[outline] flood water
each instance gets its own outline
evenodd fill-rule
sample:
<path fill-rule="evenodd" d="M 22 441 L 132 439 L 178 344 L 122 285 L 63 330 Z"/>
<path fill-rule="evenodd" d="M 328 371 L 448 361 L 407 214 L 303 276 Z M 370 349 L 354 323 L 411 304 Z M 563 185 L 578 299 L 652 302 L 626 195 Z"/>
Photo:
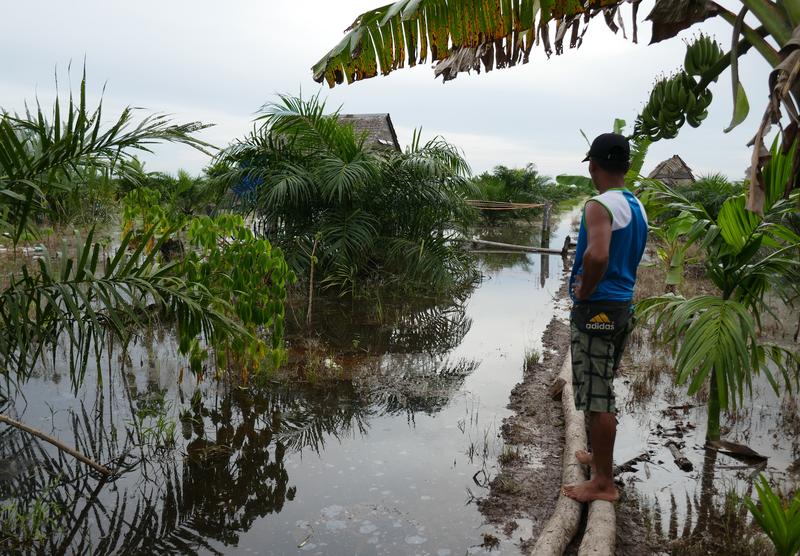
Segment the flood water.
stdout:
<path fill-rule="evenodd" d="M 748 458 L 705 449 L 707 414 L 705 402 L 706 395 L 688 397 L 687 385 L 674 385 L 671 354 L 655 342 L 647 329 L 641 327 L 634 332 L 621 375 L 616 382 L 618 399 L 622 399 L 614 463 L 621 464 L 645 453 L 646 458 L 620 474 L 632 495 L 639 498 L 644 511 L 650 513 L 655 534 L 671 541 L 697 538 L 709 533 L 713 536 L 727 536 L 719 531 L 725 521 L 732 521 L 740 527 L 754 527 L 752 520 L 737 502 L 746 496 L 758 499 L 753 484 L 762 473 L 782 493 L 796 492 L 800 485 L 800 416 L 795 396 L 781 383 L 777 394 L 763 373 L 754 377 L 752 395 L 746 393 L 743 402 L 721 414 L 722 438 L 746 446 L 768 459 Z M 766 326 L 763 331 L 771 341 L 791 345 L 797 314 L 790 308 L 785 308 L 785 326 Z M 669 443 L 675 443 L 692 465 L 691 469 L 679 468 L 669 448 Z M 737 503 L 726 510 L 726 499 L 732 496 Z M 735 545 L 737 536 L 741 539 L 745 534 L 740 530 L 731 542 Z M 770 553 L 752 548 L 752 554 Z"/>
<path fill-rule="evenodd" d="M 49 511 L 57 533 L 39 541 L 45 553 L 437 555 L 483 554 L 482 533 L 488 530 L 473 500 L 484 495 L 503 444 L 498 436 L 511 388 L 521 379 L 525 350 L 541 350 L 541 336 L 553 315 L 562 272 L 561 257 L 526 254 L 479 255 L 484 278 L 465 299 L 425 307 L 397 318 L 367 319 L 343 310 L 319 312 L 317 329 L 325 342 L 352 345 L 349 356 L 325 362 L 334 366 L 358 366 L 357 379 L 304 386 L 275 382 L 265 389 L 222 386 L 208 379 L 199 385 L 176 357 L 174 340 L 165 332 L 142 338 L 125 359 L 113 352 L 98 370 L 90 367 L 85 385 L 76 397 L 63 370 L 46 368 L 20 390 L 11 403 L 11 415 L 73 445 L 97 461 L 122 470 L 110 483 L 48 445 L 10 428 L 0 428 L 0 498 L 29 504 L 38 498 L 59 500 Z M 477 231 L 483 239 L 533 245 L 540 243 L 540 223 L 509 224 Z M 551 245 L 560 246 L 573 225 L 574 211 L 553 216 Z"/>

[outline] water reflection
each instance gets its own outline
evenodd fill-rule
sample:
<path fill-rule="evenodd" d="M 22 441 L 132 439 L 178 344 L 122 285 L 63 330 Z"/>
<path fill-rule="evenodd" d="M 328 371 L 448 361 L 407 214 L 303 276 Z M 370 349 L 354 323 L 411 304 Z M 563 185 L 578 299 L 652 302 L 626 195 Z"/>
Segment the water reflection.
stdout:
<path fill-rule="evenodd" d="M 718 454 L 713 450 L 705 450 L 699 481 L 690 496 L 689 481 L 686 481 L 685 501 L 676 496 L 678 489 L 673 489 L 669 496 L 669 508 L 662 508 L 657 497 L 652 503 L 645 501 L 640 503 L 643 516 L 651 534 L 650 545 L 659 547 L 672 553 L 692 553 L 737 555 L 768 554 L 773 553 L 768 541 L 760 531 L 743 501 L 744 496 L 753 496 L 752 484 L 748 485 L 743 492 L 738 492 L 731 483 L 719 489 L 716 475 L 719 469 Z M 763 467 L 744 468 L 748 475 L 754 476 L 758 471 L 763 471 Z M 678 507 L 685 502 L 684 512 Z"/>
<path fill-rule="evenodd" d="M 349 367 L 358 367 L 351 381 L 327 381 L 316 387 L 276 382 L 247 388 L 209 383 L 197 385 L 183 374 L 172 337 L 164 330 L 143 335 L 127 354 L 116 354 L 103 362 L 103 384 L 97 385 L 98 368 L 91 368 L 78 398 L 58 383 L 52 368 L 22 388 L 28 400 L 12 402 L 20 418 L 72 444 L 97 461 L 119 470 L 119 476 L 108 482 L 39 441 L 7 429 L 0 430 L 0 498 L 17 501 L 21 512 L 45 504 L 44 536 L 22 547 L 22 552 L 115 554 L 222 553 L 252 550 L 280 555 L 313 548 L 319 552 L 383 554 L 447 551 L 462 553 L 475 542 L 472 533 L 482 519 L 474 507 L 463 509 L 465 487 L 482 465 L 467 455 L 492 443 L 497 408 L 506 406 L 509 387 L 515 383 L 532 314 L 541 319 L 542 330 L 551 315 L 540 308 L 550 302 L 550 292 L 536 290 L 539 257 L 521 254 L 488 255 L 481 258 L 491 278 L 478 290 L 450 300 L 384 300 L 368 305 L 338 300 L 316 301 L 312 331 Z M 540 223 L 524 223 L 478 232 L 488 239 L 534 245 L 540 240 Z M 482 320 L 475 327 L 467 312 L 467 305 Z M 302 338 L 308 331 L 299 324 L 292 333 Z M 557 257 L 551 264 L 556 277 L 561 271 Z M 463 392 L 465 402 L 452 403 Z"/>
<path fill-rule="evenodd" d="M 472 321 L 466 314 L 465 297 L 446 300 L 424 299 L 410 301 L 379 302 L 373 303 L 361 302 L 357 305 L 330 298 L 317 301 L 313 317 L 312 330 L 323 338 L 326 343 L 339 352 L 368 353 L 376 354 L 391 353 L 413 353 L 442 354 L 451 350 L 459 344 L 472 326 Z M 307 332 L 295 324 L 290 330 L 290 335 L 301 336 Z"/>
<path fill-rule="evenodd" d="M 58 553 L 194 553 L 203 548 L 213 552 L 208 539 L 235 546 L 241 533 L 250 529 L 256 519 L 279 512 L 296 497 L 296 487 L 292 486 L 285 464 L 286 454 L 307 448 L 320 452 L 327 438 L 366 432 L 371 407 L 351 386 L 304 393 L 303 397 L 279 384 L 267 391 L 233 388 L 220 397 L 196 395 L 181 416 L 185 442 L 179 449 L 167 451 L 137 442 L 142 430 L 127 430 L 123 444 L 118 441 L 116 430 L 100 419 L 88 419 L 89 412 L 81 405 L 82 418 L 72 413 L 72 435 L 75 445 L 96 460 L 112 463 L 121 473 L 109 483 L 90 474 L 72 460 L 35 439 L 8 429 L 0 436 L 0 460 L 6 464 L 0 480 L 0 494 L 4 500 L 15 498 L 23 509 L 33 509 L 43 492 L 53 495 L 49 502 L 58 508 L 58 519 L 46 525 L 48 533 L 42 544 L 26 547 L 31 552 Z M 56 485 L 51 484 L 52 477 L 60 477 Z"/>
<path fill-rule="evenodd" d="M 541 221 L 514 220 L 500 224 L 491 222 L 477 228 L 473 234 L 485 240 L 518 245 L 538 246 L 542 240 L 542 225 Z M 482 265 L 487 271 L 496 272 L 505 269 L 512 269 L 525 272 L 534 272 L 536 266 L 533 258 L 526 253 L 493 252 L 484 249 L 480 250 Z"/>
<path fill-rule="evenodd" d="M 371 402 L 383 412 L 389 414 L 405 414 L 412 420 L 415 413 L 421 412 L 430 415 L 442 410 L 461 388 L 467 376 L 475 370 L 480 362 L 474 360 L 460 359 L 454 361 L 444 360 L 434 357 L 398 355 L 381 357 L 374 365 L 370 372 L 364 374 L 359 383 L 369 395 Z"/>
<path fill-rule="evenodd" d="M 125 380 L 98 385 L 90 377 L 84 388 L 84 400 L 48 416 L 46 400 L 59 388 L 56 381 L 38 379 L 26 386 L 37 395 L 22 418 L 52 423 L 55 434 L 95 460 L 119 471 L 119 475 L 108 482 L 39 440 L 6 428 L 0 435 L 0 498 L 17 502 L 21 514 L 45 506 L 51 513 L 40 526 L 46 534 L 23 543 L 7 538 L 2 546 L 24 553 L 219 553 L 219 546 L 235 546 L 258 519 L 280 512 L 299 495 L 285 463 L 290 454 L 323 451 L 328 441 L 367 434 L 372 416 L 405 414 L 412 422 L 416 413 L 434 414 L 444 408 L 478 363 L 463 359 L 450 361 L 443 355 L 462 340 L 471 325 L 461 300 L 408 312 L 392 309 L 390 325 L 364 330 L 367 348 L 382 354 L 359 358 L 361 379 L 311 387 L 275 382 L 257 387 L 201 384 L 187 400 L 177 380 L 179 364 L 165 357 L 172 339 L 161 338 L 167 348 L 154 349 L 148 340 L 117 361 L 111 373 L 121 373 Z M 69 427 L 57 429 L 68 415 Z M 131 369 L 131 361 L 139 363 L 139 370 Z"/>

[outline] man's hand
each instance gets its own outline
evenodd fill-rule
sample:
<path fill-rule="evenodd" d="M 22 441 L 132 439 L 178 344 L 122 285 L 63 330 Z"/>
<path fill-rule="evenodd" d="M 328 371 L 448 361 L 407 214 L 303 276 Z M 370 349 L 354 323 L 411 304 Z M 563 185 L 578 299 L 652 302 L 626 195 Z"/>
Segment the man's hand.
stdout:
<path fill-rule="evenodd" d="M 590 294 L 587 295 L 582 289 L 582 275 L 577 275 L 574 280 L 572 285 L 573 295 L 576 300 L 582 301 L 588 298 Z"/>

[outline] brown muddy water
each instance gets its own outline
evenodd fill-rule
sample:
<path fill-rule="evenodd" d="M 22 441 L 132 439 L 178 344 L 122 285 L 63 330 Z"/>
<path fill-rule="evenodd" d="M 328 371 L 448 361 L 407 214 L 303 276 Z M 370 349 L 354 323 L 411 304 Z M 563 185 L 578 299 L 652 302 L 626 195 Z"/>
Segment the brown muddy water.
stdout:
<path fill-rule="evenodd" d="M 541 350 L 541 337 L 554 312 L 562 274 L 562 258 L 525 254 L 489 254 L 480 256 L 484 279 L 466 299 L 435 305 L 404 315 L 389 326 L 348 314 L 347 309 L 321 313 L 316 328 L 324 341 L 352 346 L 347 358 L 326 357 L 323 364 L 333 367 L 359 365 L 358 379 L 301 386 L 276 382 L 265 388 L 225 387 L 208 380 L 198 384 L 176 356 L 174 340 L 166 331 L 141 338 L 124 359 L 116 352 L 88 372 L 86 383 L 77 396 L 70 389 L 67 372 L 48 365 L 11 397 L 7 413 L 73 445 L 96 460 L 120 470 L 119 477 L 107 482 L 49 446 L 14 429 L 0 428 L 0 501 L 40 510 L 42 534 L 29 549 L 49 554 L 230 554 L 455 555 L 487 553 L 482 533 L 490 531 L 473 501 L 485 494 L 502 448 L 498 434 L 512 387 L 520 380 L 526 350 Z M 479 230 L 479 236 L 489 240 L 539 245 L 539 224 L 535 222 Z M 553 218 L 552 244 L 561 246 L 574 218 L 573 210 Z M 514 553 L 517 549 L 503 541 L 502 553 Z"/>

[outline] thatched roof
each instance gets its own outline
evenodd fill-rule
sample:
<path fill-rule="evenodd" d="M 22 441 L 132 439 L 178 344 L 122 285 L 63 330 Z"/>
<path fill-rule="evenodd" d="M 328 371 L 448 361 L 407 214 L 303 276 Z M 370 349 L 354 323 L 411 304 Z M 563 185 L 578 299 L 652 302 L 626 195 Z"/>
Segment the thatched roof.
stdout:
<path fill-rule="evenodd" d="M 672 157 L 659 163 L 655 168 L 648 176 L 649 178 L 656 179 L 670 186 L 674 186 L 685 185 L 696 181 L 691 169 L 678 155 L 673 155 Z"/>
<path fill-rule="evenodd" d="M 366 133 L 368 143 L 394 149 L 400 152 L 401 148 L 396 133 L 389 114 L 387 113 L 379 114 L 343 114 L 339 115 L 340 122 L 351 124 L 357 133 Z"/>

